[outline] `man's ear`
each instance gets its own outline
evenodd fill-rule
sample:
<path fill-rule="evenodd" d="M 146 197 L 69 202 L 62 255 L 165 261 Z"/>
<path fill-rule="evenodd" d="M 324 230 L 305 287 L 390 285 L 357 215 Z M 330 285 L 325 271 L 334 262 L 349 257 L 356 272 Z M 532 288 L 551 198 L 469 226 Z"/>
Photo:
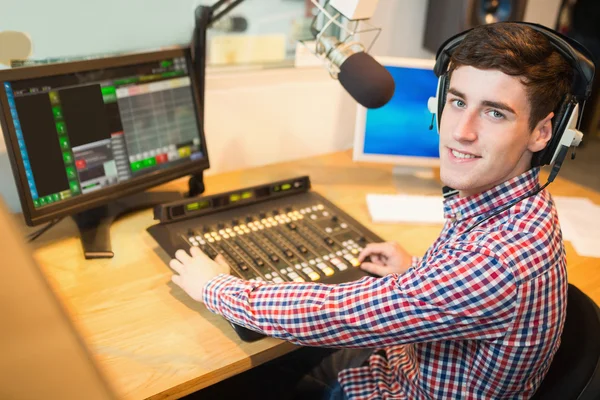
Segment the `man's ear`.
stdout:
<path fill-rule="evenodd" d="M 543 150 L 546 146 L 550 140 L 552 136 L 552 119 L 555 113 L 550 112 L 544 119 L 540 120 L 534 129 L 529 139 L 528 146 L 528 150 L 534 153 Z"/>

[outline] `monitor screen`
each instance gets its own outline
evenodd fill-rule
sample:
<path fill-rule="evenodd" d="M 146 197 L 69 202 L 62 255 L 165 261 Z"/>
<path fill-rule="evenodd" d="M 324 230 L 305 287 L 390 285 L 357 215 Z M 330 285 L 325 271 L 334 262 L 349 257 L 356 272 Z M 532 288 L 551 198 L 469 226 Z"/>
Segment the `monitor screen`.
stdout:
<path fill-rule="evenodd" d="M 0 102 L 2 106 L 1 120 L 26 220 L 34 223 L 106 203 L 111 199 L 135 192 L 208 167 L 208 162 L 202 129 L 202 122 L 188 49 L 165 51 L 0 71 Z"/>
<path fill-rule="evenodd" d="M 439 137 L 436 128 L 429 130 L 432 120 L 432 116 L 427 107 L 428 99 L 436 95 L 437 84 L 438 80 L 433 71 L 435 60 L 394 58 L 378 58 L 379 62 L 389 71 L 395 82 L 395 92 L 391 100 L 381 108 L 375 109 L 367 109 L 358 105 L 356 124 L 354 148 L 354 160 L 370 161 L 419 166 L 439 166 Z"/>

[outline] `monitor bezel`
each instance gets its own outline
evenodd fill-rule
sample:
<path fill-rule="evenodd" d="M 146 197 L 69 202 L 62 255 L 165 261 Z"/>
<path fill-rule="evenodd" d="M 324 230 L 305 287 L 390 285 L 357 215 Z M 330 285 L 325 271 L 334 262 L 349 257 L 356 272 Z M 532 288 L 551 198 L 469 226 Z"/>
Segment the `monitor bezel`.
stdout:
<path fill-rule="evenodd" d="M 416 167 L 440 167 L 440 161 L 439 157 L 423 157 L 394 155 L 374 154 L 364 154 L 364 144 L 366 125 L 366 118 L 368 109 L 358 103 L 356 110 L 355 129 L 354 135 L 353 156 L 353 161 L 359 161 L 383 163 Z M 435 64 L 435 59 L 393 57 L 375 57 L 376 61 L 385 66 L 427 69 L 432 71 Z M 432 93 L 431 96 L 435 97 L 436 93 Z"/>
<path fill-rule="evenodd" d="M 201 150 L 204 156 L 200 159 L 194 160 L 165 169 L 160 169 L 112 186 L 45 206 L 39 210 L 35 208 L 28 184 L 21 153 L 19 149 L 16 133 L 10 112 L 6 91 L 4 84 L 0 84 L 0 121 L 12 170 L 20 200 L 23 215 L 27 225 L 34 226 L 57 218 L 71 215 L 104 205 L 122 197 L 140 192 L 188 175 L 201 173 L 210 167 L 209 158 L 204 130 L 204 118 L 203 113 L 204 93 L 200 93 L 189 47 L 174 47 L 169 49 L 136 53 L 86 60 L 23 67 L 4 70 L 0 70 L 0 82 L 14 81 L 124 66 L 140 63 L 156 61 L 167 58 L 185 57 L 191 81 L 192 95 L 196 112 Z"/>

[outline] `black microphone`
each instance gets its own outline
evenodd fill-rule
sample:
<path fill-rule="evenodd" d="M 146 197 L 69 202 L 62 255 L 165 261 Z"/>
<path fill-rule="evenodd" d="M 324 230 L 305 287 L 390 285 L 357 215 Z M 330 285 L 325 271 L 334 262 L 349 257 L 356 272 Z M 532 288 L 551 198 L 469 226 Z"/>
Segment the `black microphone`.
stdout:
<path fill-rule="evenodd" d="M 339 68 L 338 79 L 347 92 L 360 104 L 367 108 L 379 108 L 386 104 L 393 96 L 395 89 L 395 83 L 389 71 L 363 50 L 363 46 L 359 43 L 354 42 L 348 43 L 341 43 L 335 37 L 321 37 L 318 46 L 318 51 L 322 52 L 328 60 Z"/>
<path fill-rule="evenodd" d="M 233 33 L 238 33 L 245 32 L 248 27 L 248 22 L 246 18 L 238 16 L 234 16 L 228 17 L 226 16 L 221 19 L 215 22 L 211 26 L 211 28 L 222 32 Z"/>

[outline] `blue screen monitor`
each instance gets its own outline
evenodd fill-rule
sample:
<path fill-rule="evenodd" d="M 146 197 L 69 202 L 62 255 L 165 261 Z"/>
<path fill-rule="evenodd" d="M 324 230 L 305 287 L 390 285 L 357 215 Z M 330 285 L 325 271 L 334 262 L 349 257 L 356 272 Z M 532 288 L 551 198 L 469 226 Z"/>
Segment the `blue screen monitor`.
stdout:
<path fill-rule="evenodd" d="M 435 60 L 400 58 L 376 58 L 390 72 L 395 82 L 395 92 L 391 100 L 379 109 L 367 109 L 359 105 L 357 112 L 353 158 L 357 161 L 369 161 L 419 167 L 439 167 L 439 135 L 435 126 L 430 130 L 432 116 L 427 106 L 429 97 L 435 97 L 438 80 L 433 71 Z"/>

